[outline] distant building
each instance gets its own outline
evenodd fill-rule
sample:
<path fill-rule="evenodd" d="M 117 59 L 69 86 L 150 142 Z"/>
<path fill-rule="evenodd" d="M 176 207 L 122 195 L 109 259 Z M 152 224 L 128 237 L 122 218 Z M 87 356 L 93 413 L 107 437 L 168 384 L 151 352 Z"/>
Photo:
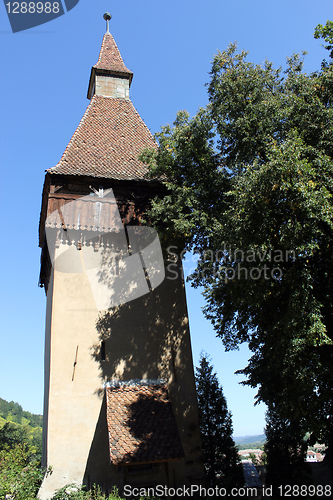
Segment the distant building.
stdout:
<path fill-rule="evenodd" d="M 320 462 L 324 459 L 324 455 L 323 454 L 319 452 L 319 453 L 308 449 L 305 460 L 308 462 Z"/>
<path fill-rule="evenodd" d="M 315 452 L 313 451 L 307 451 L 306 456 L 306 461 L 309 462 L 318 462 L 318 460 Z"/>
<path fill-rule="evenodd" d="M 256 459 L 259 461 L 260 461 L 264 452 L 260 449 L 246 449 L 244 450 L 239 450 L 238 453 L 242 460 L 243 459 L 249 457 L 250 454 L 254 454 Z"/>

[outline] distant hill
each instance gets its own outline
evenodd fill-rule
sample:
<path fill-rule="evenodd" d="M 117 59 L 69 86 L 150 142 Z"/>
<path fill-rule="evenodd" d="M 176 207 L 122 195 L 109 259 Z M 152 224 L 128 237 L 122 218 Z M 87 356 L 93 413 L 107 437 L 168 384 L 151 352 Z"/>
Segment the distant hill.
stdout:
<path fill-rule="evenodd" d="M 42 416 L 33 414 L 24 410 L 18 403 L 12 402 L 8 402 L 0 397 L 0 451 L 14 448 L 17 444 L 26 444 L 29 448 L 31 455 L 36 459 L 40 459 L 42 446 Z"/>
<path fill-rule="evenodd" d="M 243 448 L 258 448 L 263 446 L 265 442 L 266 438 L 265 434 L 260 434 L 262 435 L 255 435 L 247 436 L 235 437 L 233 438 L 236 444 L 240 449 Z"/>
<path fill-rule="evenodd" d="M 42 415 L 36 415 L 26 411 L 17 403 L 13 402 L 8 402 L 0 397 L 0 428 L 7 422 L 13 422 L 22 425 L 28 424 L 31 427 L 42 427 L 42 422 L 43 418 Z"/>

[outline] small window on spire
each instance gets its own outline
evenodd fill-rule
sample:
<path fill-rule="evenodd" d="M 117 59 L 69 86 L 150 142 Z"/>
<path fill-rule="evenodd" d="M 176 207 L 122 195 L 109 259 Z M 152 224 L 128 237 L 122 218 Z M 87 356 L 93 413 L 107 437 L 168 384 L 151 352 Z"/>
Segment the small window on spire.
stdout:
<path fill-rule="evenodd" d="M 105 361 L 106 359 L 106 358 L 105 341 L 101 341 L 101 345 L 100 352 L 101 361 Z"/>

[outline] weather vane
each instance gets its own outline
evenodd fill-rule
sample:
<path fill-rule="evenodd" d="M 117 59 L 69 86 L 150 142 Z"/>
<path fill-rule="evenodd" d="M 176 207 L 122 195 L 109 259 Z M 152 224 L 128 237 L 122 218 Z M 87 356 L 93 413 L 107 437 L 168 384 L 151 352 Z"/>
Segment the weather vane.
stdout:
<path fill-rule="evenodd" d="M 103 16 L 104 20 L 106 20 L 106 32 L 109 33 L 109 21 L 110 21 L 112 17 L 110 13 L 106 12 Z"/>

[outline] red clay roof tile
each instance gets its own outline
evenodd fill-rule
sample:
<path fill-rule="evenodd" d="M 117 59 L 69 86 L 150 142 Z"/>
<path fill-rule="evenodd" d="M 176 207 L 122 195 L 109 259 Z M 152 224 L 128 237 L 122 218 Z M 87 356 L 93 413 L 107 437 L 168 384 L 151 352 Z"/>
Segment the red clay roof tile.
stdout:
<path fill-rule="evenodd" d="M 116 43 L 111 33 L 107 32 L 104 36 L 103 39 L 98 61 L 94 66 L 94 68 L 127 74 L 132 76 L 133 74 L 125 65 L 122 58 Z"/>
<path fill-rule="evenodd" d="M 138 160 L 138 156 L 144 148 L 155 148 L 156 144 L 149 130 L 141 118 L 130 100 L 94 95 L 82 119 L 58 164 L 46 171 L 50 174 L 54 174 L 97 177 L 119 180 L 147 180 L 148 167 Z"/>
<path fill-rule="evenodd" d="M 111 462 L 116 465 L 121 464 L 151 462 L 174 460 L 185 457 L 179 436 L 177 426 L 166 387 L 162 384 L 154 385 L 138 385 L 123 385 L 119 387 L 107 387 L 107 420 L 109 435 L 110 454 Z"/>

